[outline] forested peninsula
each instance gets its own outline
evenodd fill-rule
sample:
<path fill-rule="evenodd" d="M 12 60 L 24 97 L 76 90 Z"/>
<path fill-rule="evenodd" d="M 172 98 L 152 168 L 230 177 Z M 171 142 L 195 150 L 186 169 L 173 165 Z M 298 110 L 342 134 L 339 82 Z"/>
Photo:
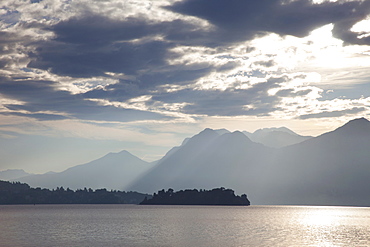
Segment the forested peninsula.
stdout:
<path fill-rule="evenodd" d="M 74 191 L 68 188 L 59 187 L 53 190 L 37 188 L 31 188 L 28 184 L 16 182 L 0 181 L 0 204 L 4 205 L 21 204 L 138 204 L 146 198 L 151 198 L 151 195 L 134 192 L 126 192 L 113 190 L 109 191 L 105 189 L 100 189 L 94 190 L 85 188 Z"/>
<path fill-rule="evenodd" d="M 250 202 L 248 199 L 246 194 L 239 196 L 235 195 L 234 191 L 230 189 L 226 189 L 222 187 L 209 190 L 199 190 L 195 189 L 191 190 L 181 190 L 176 192 L 172 189 L 158 191 L 158 193 L 154 193 L 153 197 L 151 199 L 145 198 L 143 202 L 139 203 L 142 205 L 220 205 L 249 206 Z"/>
<path fill-rule="evenodd" d="M 245 194 L 239 196 L 235 195 L 234 191 L 230 189 L 226 189 L 222 187 L 210 190 L 199 190 L 195 189 L 181 190 L 175 193 L 173 189 L 163 190 L 159 191 L 153 195 L 136 192 L 128 192 L 113 190 L 109 191 L 105 189 L 97 189 L 95 190 L 86 188 L 77 190 L 65 189 L 61 187 L 51 190 L 43 188 L 32 188 L 26 183 L 4 181 L 0 180 L 0 205 L 33 204 L 130 204 L 153 205 L 234 205 L 249 206 L 250 202 Z"/>

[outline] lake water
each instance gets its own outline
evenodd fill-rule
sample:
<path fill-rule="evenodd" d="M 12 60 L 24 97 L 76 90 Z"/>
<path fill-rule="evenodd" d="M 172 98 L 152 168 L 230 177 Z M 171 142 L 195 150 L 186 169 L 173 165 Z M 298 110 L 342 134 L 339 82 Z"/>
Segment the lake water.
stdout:
<path fill-rule="evenodd" d="M 114 246 L 220 246 L 345 246 L 370 246 L 370 208 L 346 207 L 263 206 L 235 207 L 211 206 L 150 206 L 128 205 L 41 205 L 23 206 L 0 206 L 0 247 L 71 246 L 107 247 Z"/>

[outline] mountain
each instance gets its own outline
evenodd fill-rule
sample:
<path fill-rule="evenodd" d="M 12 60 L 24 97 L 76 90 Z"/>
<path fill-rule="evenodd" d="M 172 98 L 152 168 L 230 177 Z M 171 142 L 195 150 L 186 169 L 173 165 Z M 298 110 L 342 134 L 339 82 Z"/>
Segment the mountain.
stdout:
<path fill-rule="evenodd" d="M 232 188 L 239 193 L 246 193 L 253 204 L 312 205 L 347 205 L 366 206 L 370 205 L 370 135 L 370 122 L 364 118 L 353 120 L 333 131 L 314 138 L 308 139 L 302 142 L 281 148 L 270 148 L 254 142 L 241 132 L 219 134 L 216 130 L 206 129 L 188 140 L 168 153 L 150 170 L 131 184 L 130 189 L 142 192 L 151 193 L 164 188 L 182 189 L 191 188 L 201 188 L 208 189 L 216 187 L 227 187 Z"/>
<path fill-rule="evenodd" d="M 265 128 L 257 130 L 256 131 L 252 133 L 245 131 L 243 131 L 244 134 L 253 141 L 264 145 L 270 147 L 279 148 L 291 145 L 296 144 L 309 139 L 313 137 L 309 136 L 302 136 L 285 127 L 281 127 L 279 128 Z"/>
<path fill-rule="evenodd" d="M 279 204 L 289 201 L 299 204 L 340 205 L 349 205 L 370 206 L 370 179 L 370 122 L 366 119 L 362 118 L 353 120 L 341 127 L 333 131 L 292 146 L 287 147 L 280 150 L 275 157 L 274 167 L 271 168 L 271 172 L 276 179 L 271 179 L 273 183 L 268 185 L 272 188 L 280 188 L 278 192 L 279 196 L 274 198 L 270 194 L 270 203 Z"/>
<path fill-rule="evenodd" d="M 223 187 L 231 188 L 239 194 L 246 194 L 253 204 L 288 205 L 337 205 L 370 206 L 370 123 L 365 117 L 351 121 L 333 131 L 290 145 L 279 148 L 273 148 L 256 142 L 256 136 L 286 133 L 290 136 L 300 136 L 284 128 L 272 129 L 263 129 L 250 134 L 251 139 L 244 133 L 237 131 L 218 130 L 206 129 L 193 137 L 185 139 L 181 145 L 170 150 L 163 158 L 156 162 L 148 163 L 139 159 L 126 151 L 118 153 L 111 153 L 99 159 L 86 164 L 73 167 L 59 173 L 27 176 L 16 180 L 27 183 L 34 187 L 56 188 L 61 186 L 73 189 L 88 187 L 138 191 L 148 193 L 170 188 L 177 190 L 192 188 L 207 189 Z"/>
<path fill-rule="evenodd" d="M 149 163 L 142 160 L 126 151 L 124 151 L 117 153 L 110 153 L 101 158 L 85 164 L 72 167 L 62 172 L 58 173 L 26 176 L 15 180 L 26 183 L 33 187 L 54 188 L 62 186 L 65 188 L 69 187 L 71 189 L 91 188 L 94 189 L 101 188 L 122 190 L 138 176 L 150 168 Z"/>
<path fill-rule="evenodd" d="M 1 171 L 0 172 L 0 180 L 11 180 L 26 176 L 33 175 L 29 173 L 28 173 L 21 169 L 7 169 L 9 170 Z"/>
<path fill-rule="evenodd" d="M 210 189 L 216 187 L 227 187 L 236 189 L 240 193 L 247 193 L 252 202 L 260 184 L 259 179 L 263 172 L 265 164 L 269 164 L 269 158 L 275 150 L 253 142 L 241 132 L 225 133 L 220 135 L 216 130 L 206 129 L 191 138 L 184 144 L 168 153 L 150 170 L 133 183 L 129 188 L 131 190 L 149 193 L 165 188 L 172 188 L 176 190 L 190 188 L 197 188 Z"/>

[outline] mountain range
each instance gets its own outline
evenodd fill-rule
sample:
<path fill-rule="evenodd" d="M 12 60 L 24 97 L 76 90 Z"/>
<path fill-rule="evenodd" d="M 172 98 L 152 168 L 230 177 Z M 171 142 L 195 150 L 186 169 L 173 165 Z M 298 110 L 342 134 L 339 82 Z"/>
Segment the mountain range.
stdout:
<path fill-rule="evenodd" d="M 265 128 L 257 130 L 256 131 L 252 133 L 245 131 L 243 131 L 243 135 L 244 133 L 248 138 L 254 142 L 264 144 L 265 146 L 279 148 L 299 143 L 308 139 L 313 138 L 310 136 L 303 136 L 299 135 L 296 133 L 285 127 L 282 127 L 278 128 Z"/>
<path fill-rule="evenodd" d="M 63 186 L 71 188 L 79 188 L 90 187 L 95 188 L 104 187 L 110 189 L 130 190 L 146 193 L 152 193 L 165 188 L 171 188 L 177 190 L 189 188 L 211 189 L 217 187 L 225 187 L 234 189 L 236 193 L 246 193 L 252 204 L 331 205 L 347 205 L 366 206 L 370 205 L 370 138 L 370 123 L 365 117 L 351 121 L 335 130 L 316 137 L 309 137 L 301 136 L 286 128 L 261 129 L 253 133 L 236 131 L 231 132 L 224 129 L 218 130 L 206 129 L 191 138 L 185 139 L 181 145 L 173 148 L 161 159 L 152 164 L 141 160 L 126 151 L 116 154 L 109 154 L 99 159 L 86 164 L 73 167 L 61 173 L 37 175 L 31 175 L 16 179 L 34 186 L 52 188 Z"/>
<path fill-rule="evenodd" d="M 123 190 L 137 177 L 151 167 L 149 162 L 144 161 L 133 155 L 127 151 L 122 151 L 118 153 L 110 153 L 101 158 L 88 163 L 72 167 L 60 173 L 51 173 L 36 175 L 30 175 L 12 180 L 29 184 L 31 187 L 54 188 L 63 186 L 65 188 L 75 189 L 90 188 L 96 189 L 103 188 L 117 190 Z"/>
<path fill-rule="evenodd" d="M 12 180 L 27 176 L 34 175 L 29 173 L 28 173 L 21 169 L 7 169 L 9 170 L 1 171 L 0 172 L 0 180 Z"/>

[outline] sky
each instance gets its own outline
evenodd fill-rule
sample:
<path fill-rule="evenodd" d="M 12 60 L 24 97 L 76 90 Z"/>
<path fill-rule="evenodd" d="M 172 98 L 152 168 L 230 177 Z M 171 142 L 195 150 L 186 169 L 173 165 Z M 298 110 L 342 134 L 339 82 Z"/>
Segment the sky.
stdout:
<path fill-rule="evenodd" d="M 205 128 L 253 131 L 260 128 L 285 126 L 299 134 L 315 136 L 334 129 L 355 118 L 370 117 L 370 1 L 360 0 L 152 0 L 2 0 L 0 4 L 0 170 L 20 168 L 32 173 L 58 171 L 99 158 L 107 153 L 125 150 L 147 161 L 153 161 L 162 157 L 171 147 L 180 145 L 184 138 L 192 136 Z"/>

